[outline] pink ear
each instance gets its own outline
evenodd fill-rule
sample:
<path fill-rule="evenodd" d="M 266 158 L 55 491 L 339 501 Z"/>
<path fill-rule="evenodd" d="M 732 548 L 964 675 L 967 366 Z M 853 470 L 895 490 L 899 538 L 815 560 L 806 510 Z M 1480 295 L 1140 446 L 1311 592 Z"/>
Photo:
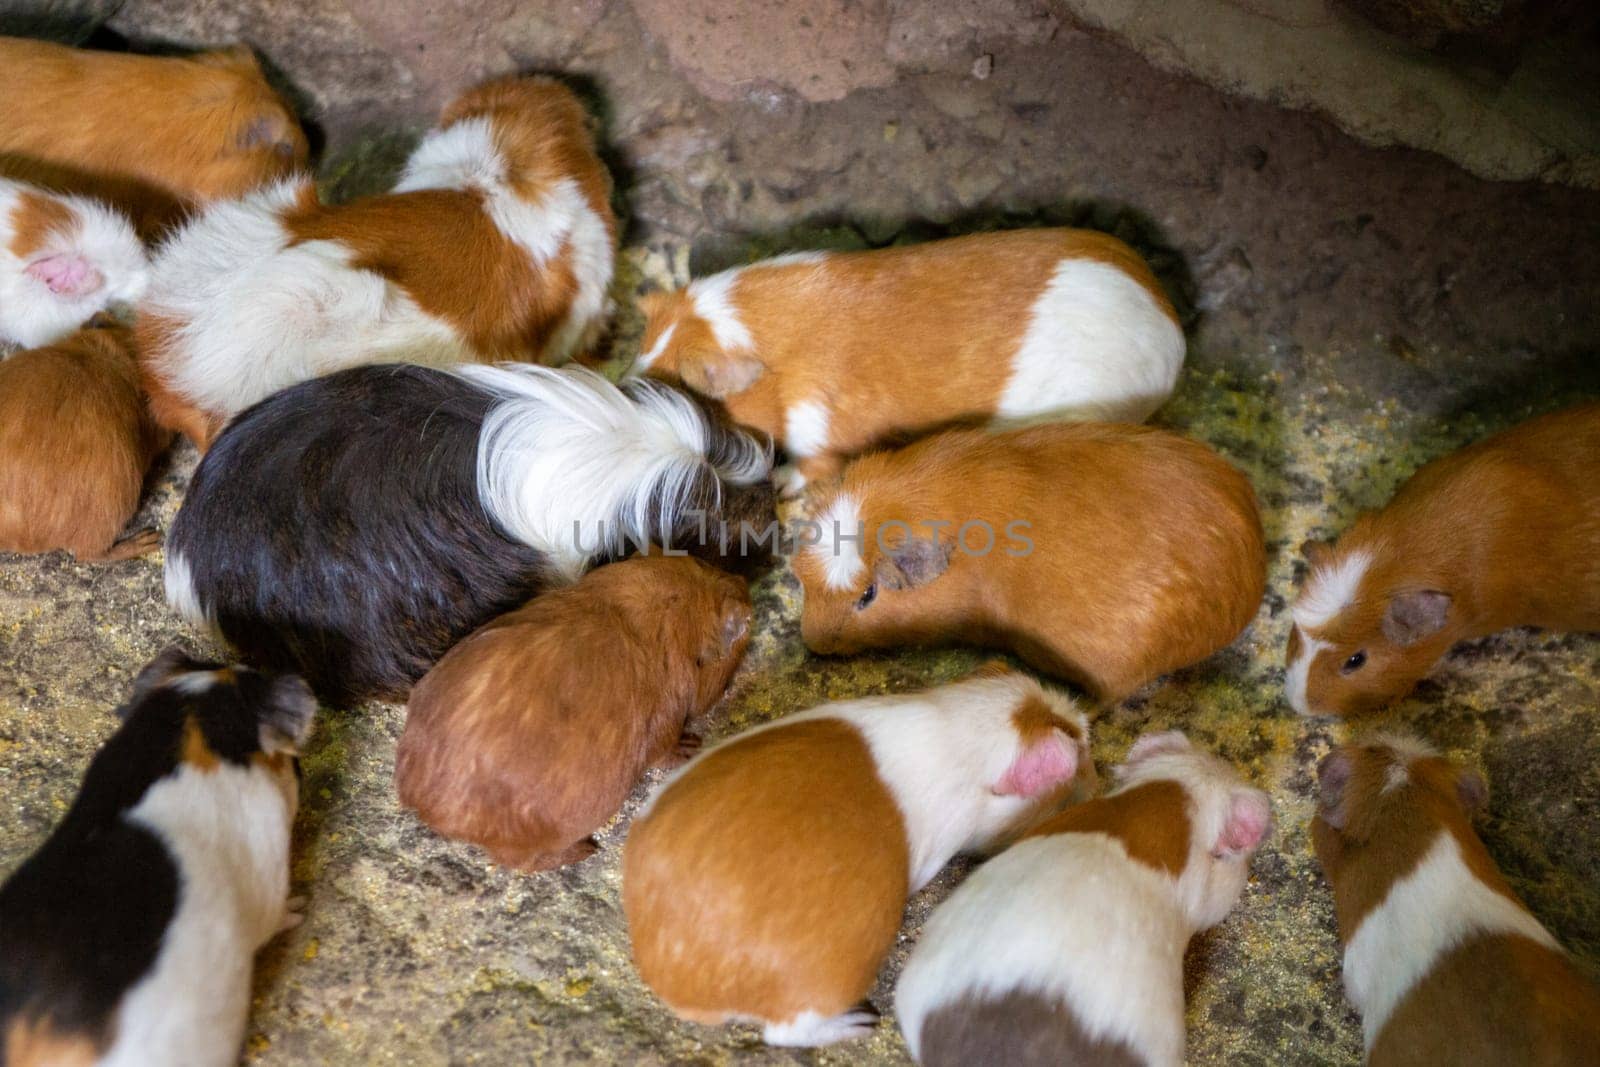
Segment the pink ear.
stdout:
<path fill-rule="evenodd" d="M 27 274 L 45 283 L 53 293 L 70 296 L 80 296 L 92 293 L 103 285 L 103 276 L 89 261 L 80 256 L 63 253 L 32 261 L 26 268 Z"/>
<path fill-rule="evenodd" d="M 995 794 L 1036 798 L 1049 793 L 1072 779 L 1077 774 L 1078 754 L 1075 744 L 1061 730 L 1051 730 L 1048 734 L 1026 746 L 1012 763 L 993 790 Z"/>
<path fill-rule="evenodd" d="M 1229 813 L 1218 842 L 1218 848 L 1222 851 L 1233 854 L 1250 852 L 1259 846 L 1270 824 L 1270 811 L 1264 795 L 1254 790 L 1234 793 L 1230 799 Z"/>
<path fill-rule="evenodd" d="M 1187 737 L 1180 731 L 1172 731 L 1141 735 L 1131 747 L 1125 759 L 1126 764 L 1133 764 L 1153 756 L 1188 751 L 1192 746 Z"/>

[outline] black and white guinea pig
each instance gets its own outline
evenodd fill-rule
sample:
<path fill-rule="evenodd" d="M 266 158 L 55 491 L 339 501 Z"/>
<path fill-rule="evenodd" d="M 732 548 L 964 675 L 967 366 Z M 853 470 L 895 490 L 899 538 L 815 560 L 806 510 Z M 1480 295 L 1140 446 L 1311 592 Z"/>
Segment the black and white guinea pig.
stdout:
<path fill-rule="evenodd" d="M 302 672 L 326 704 L 343 707 L 368 697 L 403 698 L 414 681 L 467 633 L 551 586 L 568 584 L 593 565 L 646 543 L 682 538 L 700 524 L 696 509 L 715 509 L 728 485 L 756 489 L 770 472 L 770 448 L 723 424 L 704 403 L 661 383 L 633 379 L 620 388 L 588 369 L 508 365 L 441 370 L 410 365 L 365 366 L 295 385 L 245 411 L 215 440 L 198 469 L 166 542 L 166 599 L 191 624 L 213 629 L 260 667 Z"/>
<path fill-rule="evenodd" d="M 303 680 L 196 661 L 174 646 L 140 672 L 128 702 L 117 710 L 123 724 L 93 758 L 72 807 L 44 844 L 0 886 L 0 1061 L 14 1067 L 37 1065 L 220 1065 L 236 1063 L 249 1007 L 253 955 L 262 944 L 300 919 L 288 911 L 290 832 L 299 799 L 295 756 L 312 727 L 316 703 Z"/>

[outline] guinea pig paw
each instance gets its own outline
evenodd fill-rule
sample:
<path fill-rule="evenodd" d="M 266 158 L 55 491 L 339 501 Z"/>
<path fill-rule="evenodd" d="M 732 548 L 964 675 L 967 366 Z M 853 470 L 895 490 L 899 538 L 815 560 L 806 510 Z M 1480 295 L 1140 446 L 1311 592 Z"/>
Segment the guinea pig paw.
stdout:
<path fill-rule="evenodd" d="M 876 1029 L 881 1015 L 867 1003 L 837 1016 L 825 1018 L 814 1012 L 804 1012 L 785 1023 L 768 1023 L 764 1029 L 762 1038 L 768 1045 L 784 1047 L 818 1047 L 869 1036 Z"/>
<path fill-rule="evenodd" d="M 287 899 L 285 906 L 285 913 L 280 922 L 277 933 L 284 933 L 301 925 L 305 919 L 304 909 L 308 906 L 308 898 L 304 896 L 298 896 Z"/>

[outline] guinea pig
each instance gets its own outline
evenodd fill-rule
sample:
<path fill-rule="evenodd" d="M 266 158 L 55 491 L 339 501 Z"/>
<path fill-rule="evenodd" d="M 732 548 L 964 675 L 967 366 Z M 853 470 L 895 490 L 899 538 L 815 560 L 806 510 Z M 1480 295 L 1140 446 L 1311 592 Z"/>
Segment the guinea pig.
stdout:
<path fill-rule="evenodd" d="M 0 37 L 0 68 L 6 72 L 6 121 L 0 125 L 0 173 L 103 199 L 133 216 L 142 235 L 152 237 L 179 218 L 187 205 L 238 196 L 306 164 L 308 143 L 289 107 L 268 84 L 252 51 L 244 44 L 185 57 L 162 57 L 84 50 L 42 41 Z"/>
<path fill-rule="evenodd" d="M 1600 994 L 1511 890 L 1472 827 L 1471 816 L 1486 800 L 1486 786 L 1476 773 L 1458 768 L 1412 737 L 1382 736 L 1334 750 L 1319 765 L 1320 798 L 1312 829 L 1313 846 L 1333 893 L 1343 957 L 1344 985 L 1351 1002 L 1362 1015 L 1368 1064 L 1377 1067 L 1404 1064 L 1572 1064 L 1593 1062 L 1600 1045 Z"/>
<path fill-rule="evenodd" d="M 1407 694 L 1455 643 L 1523 624 L 1568 631 L 1600 631 L 1600 402 L 1590 402 L 1534 419 L 1425 465 L 1408 480 L 1384 509 L 1362 514 L 1334 545 L 1307 543 L 1309 573 L 1293 609 L 1287 656 L 1286 692 L 1297 713 L 1346 716 L 1377 709 Z"/>
<path fill-rule="evenodd" d="M 172 647 L 141 671 L 129 702 L 118 709 L 122 724 L 91 761 L 73 805 L 43 845 L 0 886 L 0 1050 L 11 1067 L 178 1064 L 217 1067 L 238 1062 L 250 1000 L 253 955 L 276 933 L 299 922 L 288 906 L 290 838 L 298 801 L 296 754 L 310 733 L 316 704 L 301 680 L 194 660 Z"/>
<path fill-rule="evenodd" d="M 1265 549 L 1255 497 L 1246 477 L 1206 446 L 1165 431 L 1129 425 L 1081 423 L 1042 426 L 1000 433 L 961 429 L 931 436 L 898 451 L 869 454 L 852 462 L 839 479 L 813 493 L 815 520 L 801 526 L 792 566 L 804 589 L 802 639 L 817 654 L 850 654 L 862 649 L 961 642 L 1008 649 L 1035 667 L 1085 686 L 1104 701 L 1119 701 L 1156 676 L 1205 658 L 1235 639 L 1256 613 L 1265 585 Z"/>
<path fill-rule="evenodd" d="M 99 203 L 82 197 L 58 195 L 21 182 L 0 178 L 0 341 L 36 348 L 62 339 L 94 315 L 116 303 L 132 302 L 142 294 L 148 281 L 149 265 L 143 248 L 127 219 Z"/>
<path fill-rule="evenodd" d="M 305 379 L 361 364 L 407 362 L 434 365 L 514 359 L 559 363 L 593 341 L 604 322 L 615 255 L 616 225 L 609 204 L 611 182 L 596 153 L 585 110 L 568 88 L 546 77 L 511 77 L 475 89 L 446 107 L 439 127 L 423 137 L 393 193 L 324 206 L 310 177 L 293 178 L 237 202 L 215 205 L 178 232 L 156 255 L 149 294 L 141 306 L 139 336 L 146 385 L 158 418 L 204 447 L 228 418 L 273 392 Z"/>
<path fill-rule="evenodd" d="M 412 689 L 394 775 L 399 799 L 439 833 L 483 845 L 498 863 L 533 872 L 583 860 L 598 848 L 590 834 L 614 815 L 648 766 L 679 766 L 699 745 L 699 738 L 685 732 L 686 720 L 719 701 L 748 644 L 751 608 L 744 580 L 691 558 L 647 556 L 600 567 L 569 588 L 552 591 L 477 630 L 449 651 Z"/>
<path fill-rule="evenodd" d="M 0 362 L 0 551 L 36 553 L 65 548 L 84 561 L 118 561 L 149 553 L 160 545 L 154 530 L 120 536 L 139 505 L 144 480 L 153 461 L 170 443 L 170 435 L 156 425 L 138 388 L 138 374 L 128 329 L 109 322 L 92 324 L 54 345 L 24 351 Z"/>
<path fill-rule="evenodd" d="M 841 458 L 892 439 L 958 421 L 994 419 L 1009 423 L 1046 419 L 1141 421 L 1168 399 L 1183 363 L 1186 342 L 1171 305 L 1144 261 L 1122 242 L 1093 230 L 1047 229 L 982 234 L 876 251 L 792 254 L 697 280 L 681 291 L 645 297 L 647 324 L 637 368 L 723 400 L 735 421 L 767 433 L 782 443 L 797 466 L 781 473 L 787 494 L 836 473 Z"/>
<path fill-rule="evenodd" d="M 866 1035 L 878 1018 L 865 998 L 900 928 L 906 901 L 959 852 L 988 848 L 1093 781 L 1087 720 L 1068 700 L 1024 675 L 992 667 L 965 681 L 918 693 L 831 703 L 748 731 L 698 756 L 664 785 L 633 824 L 624 849 L 622 895 L 637 972 L 675 1013 L 698 1023 L 753 1021 L 764 1025 L 763 1038 L 772 1045 L 817 1046 Z"/>
<path fill-rule="evenodd" d="M 371 696 L 399 699 L 457 640 L 547 588 L 573 582 L 595 562 L 683 534 L 696 511 L 713 509 L 725 490 L 762 481 L 771 471 L 768 450 L 744 432 L 727 429 L 697 400 L 661 383 L 636 380 L 620 388 L 587 369 L 469 365 L 450 371 L 403 364 L 352 368 L 280 391 L 234 420 L 202 460 L 170 530 L 164 562 L 168 603 L 190 623 L 219 632 L 254 664 L 304 674 L 325 702 L 340 707 Z"/>
<path fill-rule="evenodd" d="M 1185 1050 L 1183 955 L 1190 936 L 1220 922 L 1234 907 L 1270 821 L 1268 799 L 1216 756 L 1193 748 L 1181 732 L 1145 735 L 1131 748 L 1115 791 L 1046 820 L 970 876 L 930 918 L 900 977 L 895 996 L 895 1012 L 914 1058 L 929 1066 L 1081 1064 L 1182 1067 Z"/>

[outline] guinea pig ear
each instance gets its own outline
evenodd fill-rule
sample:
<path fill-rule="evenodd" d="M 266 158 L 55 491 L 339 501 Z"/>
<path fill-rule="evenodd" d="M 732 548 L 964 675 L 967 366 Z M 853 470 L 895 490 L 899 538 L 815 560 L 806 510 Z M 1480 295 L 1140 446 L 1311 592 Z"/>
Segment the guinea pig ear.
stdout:
<path fill-rule="evenodd" d="M 1332 560 L 1333 542 L 1329 540 L 1306 539 L 1300 546 L 1300 553 L 1312 569 L 1323 567 Z"/>
<path fill-rule="evenodd" d="M 1052 729 L 1026 743 L 991 791 L 997 795 L 1022 797 L 1032 799 L 1047 795 L 1073 779 L 1077 773 L 1079 756 L 1077 744 L 1061 729 Z"/>
<path fill-rule="evenodd" d="M 922 586 L 941 576 L 947 569 L 955 545 L 935 538 L 908 536 L 901 544 L 878 559 L 874 569 L 874 578 L 880 588 L 888 590 L 903 590 Z"/>
<path fill-rule="evenodd" d="M 104 276 L 87 258 L 71 253 L 59 253 L 31 261 L 24 269 L 27 275 L 46 285 L 53 294 L 72 297 L 89 295 L 99 290 L 104 285 Z"/>
<path fill-rule="evenodd" d="M 637 304 L 647 324 L 667 309 L 669 293 L 659 290 L 653 290 L 638 297 Z"/>
<path fill-rule="evenodd" d="M 176 643 L 167 647 L 145 666 L 136 677 L 133 684 L 133 694 L 135 701 L 179 675 L 194 668 L 197 663 L 184 648 Z M 126 712 L 119 707 L 118 715 L 126 719 Z M 131 709 L 132 701 L 124 707 Z"/>
<path fill-rule="evenodd" d="M 702 654 L 702 662 L 722 662 L 749 633 L 751 612 L 748 604 L 730 598 L 722 606 L 720 623 L 709 647 Z"/>
<path fill-rule="evenodd" d="M 1348 749 L 1340 748 L 1330 752 L 1322 758 L 1317 767 L 1317 774 L 1319 785 L 1318 814 L 1329 825 L 1342 831 L 1348 823 L 1348 813 L 1345 803 L 1345 794 L 1354 772 L 1354 758 Z"/>
<path fill-rule="evenodd" d="M 1488 798 L 1488 788 L 1486 782 L 1477 771 L 1470 769 L 1463 769 L 1458 776 L 1456 784 L 1457 798 L 1464 812 L 1470 816 L 1477 814 L 1486 805 Z"/>
<path fill-rule="evenodd" d="M 268 708 L 259 719 L 259 742 L 261 750 L 268 755 L 282 754 L 298 755 L 309 737 L 315 718 L 317 701 L 308 684 L 297 675 L 282 675 L 273 679 L 267 696 Z"/>
<path fill-rule="evenodd" d="M 1143 735 L 1137 739 L 1130 749 L 1124 761 L 1124 765 L 1132 765 L 1157 755 L 1187 752 L 1193 747 L 1190 741 L 1181 731 L 1177 730 Z"/>
<path fill-rule="evenodd" d="M 735 355 L 691 345 L 679 355 L 678 372 L 683 382 L 690 388 L 707 396 L 720 399 L 740 393 L 752 386 L 765 372 L 764 364 L 752 355 Z"/>
<path fill-rule="evenodd" d="M 1452 598 L 1449 594 L 1433 589 L 1395 594 L 1391 599 L 1381 623 L 1382 634 L 1391 642 L 1400 647 L 1408 647 L 1440 632 L 1445 627 Z"/>
<path fill-rule="evenodd" d="M 1236 856 L 1254 851 L 1265 837 L 1271 821 L 1269 802 L 1264 794 L 1253 789 L 1235 791 L 1230 795 L 1228 813 L 1212 853 L 1222 856 Z"/>

